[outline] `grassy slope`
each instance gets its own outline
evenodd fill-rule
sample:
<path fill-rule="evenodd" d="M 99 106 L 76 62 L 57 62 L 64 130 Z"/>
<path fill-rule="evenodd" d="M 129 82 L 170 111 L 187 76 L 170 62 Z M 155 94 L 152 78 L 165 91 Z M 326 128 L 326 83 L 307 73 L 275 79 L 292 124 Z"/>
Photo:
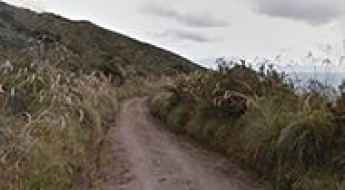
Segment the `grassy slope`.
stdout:
<path fill-rule="evenodd" d="M 17 52 L 30 47 L 36 46 L 36 52 L 38 52 L 38 46 L 43 43 L 43 49 L 40 50 L 41 58 L 48 59 L 55 59 L 54 53 L 49 53 L 56 48 L 57 43 L 59 48 L 70 56 L 63 64 L 74 70 L 82 70 L 86 72 L 97 70 L 105 72 L 108 74 L 119 76 L 126 79 L 132 76 L 152 76 L 174 74 L 181 72 L 190 72 L 201 67 L 180 56 L 173 53 L 143 42 L 130 38 L 126 36 L 100 27 L 87 21 L 74 21 L 49 13 L 43 13 L 39 14 L 31 11 L 7 5 L 0 1 L 0 49 L 7 51 L 11 50 Z M 7 57 L 5 55 L 1 55 L 0 60 Z M 51 62 L 55 63 L 57 61 L 53 60 Z"/>
<path fill-rule="evenodd" d="M 93 75 L 77 74 L 59 69 L 51 66 L 39 67 L 24 63 L 15 63 L 12 68 L 2 68 L 0 79 L 3 90 L 0 95 L 1 114 L 0 133 L 0 156 L 1 160 L 0 167 L 2 171 L 0 175 L 0 189 L 16 190 L 21 189 L 54 189 L 61 190 L 74 188 L 79 185 L 78 179 L 82 176 L 94 186 L 98 180 L 97 171 L 101 163 L 101 146 L 111 121 L 117 110 L 116 90 L 106 77 L 97 77 Z"/>
<path fill-rule="evenodd" d="M 104 29 L 86 21 L 73 21 L 48 13 L 39 14 L 31 11 L 11 6 L 0 2 L 0 122 L 0 189 L 17 190 L 25 189 L 29 190 L 42 189 L 56 190 L 75 189 L 82 184 L 95 189 L 104 176 L 99 176 L 99 171 L 106 160 L 107 156 L 104 148 L 105 138 L 108 129 L 117 112 L 118 102 L 125 98 L 152 93 L 155 87 L 157 79 L 163 76 L 184 72 L 190 72 L 201 68 L 182 57 L 159 48 Z"/>
<path fill-rule="evenodd" d="M 198 73 L 179 77 L 173 85 L 165 88 L 164 92 L 152 98 L 151 109 L 153 114 L 165 122 L 173 130 L 182 133 L 188 134 L 201 141 L 208 144 L 232 158 L 242 162 L 245 166 L 257 171 L 259 175 L 272 182 L 273 188 L 281 190 L 308 190 L 312 189 L 333 190 L 340 190 L 345 188 L 343 168 L 345 134 L 343 128 L 343 113 L 343 97 L 339 97 L 337 105 L 330 106 L 327 99 L 323 94 L 322 88 L 312 88 L 303 95 L 297 95 L 291 85 L 283 81 L 283 77 L 273 70 L 256 74 L 249 69 L 239 70 L 239 66 L 233 69 L 225 68 L 220 72 L 214 72 Z"/>

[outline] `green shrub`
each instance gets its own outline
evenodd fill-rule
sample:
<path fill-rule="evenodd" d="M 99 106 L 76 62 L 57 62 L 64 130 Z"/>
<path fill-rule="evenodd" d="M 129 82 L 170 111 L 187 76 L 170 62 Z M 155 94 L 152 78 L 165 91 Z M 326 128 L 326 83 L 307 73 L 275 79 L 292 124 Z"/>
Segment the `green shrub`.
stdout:
<path fill-rule="evenodd" d="M 185 108 L 185 105 L 181 104 L 173 108 L 167 117 L 167 125 L 174 129 L 178 131 L 184 131 L 183 126 L 185 126 L 186 125 L 188 120 L 189 120 L 190 114 L 189 110 Z"/>
<path fill-rule="evenodd" d="M 246 166 L 254 170 L 265 179 L 271 181 L 274 189 L 285 190 L 302 190 L 319 189 L 336 190 L 344 188 L 345 146 L 344 114 L 343 101 L 338 99 L 335 106 L 330 103 L 329 93 L 313 88 L 304 90 L 302 94 L 297 92 L 293 84 L 285 79 L 283 75 L 271 68 L 262 67 L 258 72 L 244 65 L 226 66 L 222 65 L 219 71 L 200 72 L 178 77 L 174 83 L 164 89 L 173 95 L 166 96 L 160 95 L 152 100 L 151 107 L 154 114 L 171 126 L 205 143 L 205 142 L 231 157 L 237 159 Z"/>

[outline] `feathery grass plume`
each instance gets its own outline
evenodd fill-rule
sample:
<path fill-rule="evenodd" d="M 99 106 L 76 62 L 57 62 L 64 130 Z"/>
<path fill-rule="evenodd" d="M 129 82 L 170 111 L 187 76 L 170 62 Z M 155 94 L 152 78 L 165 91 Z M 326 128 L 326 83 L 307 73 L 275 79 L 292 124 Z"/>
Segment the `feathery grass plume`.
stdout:
<path fill-rule="evenodd" d="M 90 182 L 90 186 L 95 186 L 98 179 L 97 171 L 101 163 L 100 155 L 109 124 L 118 107 L 116 90 L 108 78 L 102 75 L 75 73 L 57 68 L 49 65 L 36 65 L 20 61 L 13 64 L 13 70 L 9 72 L 3 72 L 0 76 L 0 81 L 3 90 L 0 101 L 2 109 L 0 131 L 0 167 L 2 171 L 0 175 L 0 189 L 7 189 L 11 190 L 20 189 L 72 189 L 79 185 L 77 180 L 82 176 L 86 176 Z"/>
<path fill-rule="evenodd" d="M 152 98 L 151 109 L 152 113 L 157 116 L 178 132 L 184 132 L 226 154 L 240 161 L 246 166 L 254 170 L 264 178 L 272 182 L 274 189 L 285 190 L 300 190 L 321 189 L 338 190 L 343 188 L 345 175 L 344 171 L 345 165 L 345 132 L 344 128 L 345 120 L 345 106 L 343 93 L 338 97 L 333 89 L 323 85 L 317 81 L 312 81 L 301 91 L 287 79 L 285 74 L 277 71 L 271 66 L 263 66 L 257 71 L 249 67 L 243 62 L 229 65 L 221 64 L 219 71 L 208 71 L 179 76 L 176 81 L 165 88 L 165 92 Z M 342 93 L 343 84 L 340 88 Z"/>

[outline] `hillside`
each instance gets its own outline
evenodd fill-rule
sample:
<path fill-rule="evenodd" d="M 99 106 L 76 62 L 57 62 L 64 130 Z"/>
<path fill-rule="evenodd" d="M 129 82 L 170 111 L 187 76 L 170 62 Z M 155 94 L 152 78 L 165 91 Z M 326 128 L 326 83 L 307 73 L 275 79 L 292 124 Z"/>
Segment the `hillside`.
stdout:
<path fill-rule="evenodd" d="M 103 71 L 107 74 L 117 75 L 123 79 L 133 75 L 142 76 L 165 74 L 173 74 L 177 72 L 189 72 L 200 67 L 184 58 L 173 53 L 114 32 L 107 30 L 87 21 L 72 21 L 50 13 L 38 13 L 28 10 L 16 7 L 0 2 L 0 37 L 1 59 L 3 61 L 13 55 L 17 57 L 19 51 L 21 57 L 28 57 L 40 62 L 47 62 L 64 65 L 73 70 L 82 70 L 86 71 L 99 70 Z"/>
<path fill-rule="evenodd" d="M 9 5 L 0 1 L 0 152 L 1 162 L 0 189 L 17 190 L 26 189 L 30 190 L 41 189 L 57 190 L 66 189 L 99 189 L 100 182 L 106 181 L 106 176 L 102 175 L 102 169 L 108 166 L 111 161 L 107 137 L 109 131 L 118 115 L 121 100 L 129 98 L 147 91 L 143 86 L 153 80 L 141 80 L 182 73 L 187 73 L 202 68 L 188 60 L 173 53 L 102 28 L 86 21 L 73 21 L 48 13 L 38 13 Z"/>

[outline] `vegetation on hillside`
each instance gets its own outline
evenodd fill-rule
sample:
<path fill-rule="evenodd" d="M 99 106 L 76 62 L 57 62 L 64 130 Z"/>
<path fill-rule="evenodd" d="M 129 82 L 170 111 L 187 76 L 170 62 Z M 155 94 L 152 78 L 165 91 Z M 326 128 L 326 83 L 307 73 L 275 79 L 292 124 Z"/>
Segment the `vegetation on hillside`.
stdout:
<path fill-rule="evenodd" d="M 38 13 L 25 9 L 9 5 L 4 2 L 0 2 L 0 61 L 3 61 L 3 52 L 11 51 L 20 52 L 34 46 L 39 50 L 42 57 L 49 58 L 60 57 L 55 54 L 56 50 L 62 51 L 71 57 L 64 60 L 64 64 L 68 64 L 75 70 L 87 72 L 96 70 L 102 72 L 105 70 L 110 74 L 114 74 L 124 80 L 130 77 L 137 76 L 146 76 L 173 75 L 182 72 L 190 72 L 201 68 L 201 67 L 178 55 L 168 51 L 109 30 L 96 25 L 87 21 L 74 21 L 49 13 Z"/>
<path fill-rule="evenodd" d="M 81 185 L 96 187 L 100 177 L 98 173 L 104 159 L 102 145 L 105 141 L 105 137 L 118 108 L 116 91 L 110 79 L 99 73 L 84 74 L 67 71 L 51 65 L 38 65 L 28 61 L 13 61 L 13 63 L 1 64 L 0 69 L 0 119 L 0 189 L 16 190 L 21 189 L 33 190 L 42 189 L 59 190 L 74 189 Z"/>
<path fill-rule="evenodd" d="M 0 155 L 0 189 L 13 190 L 23 189 L 32 190 L 45 189 L 54 190 L 75 189 L 81 186 L 95 189 L 103 177 L 100 171 L 107 158 L 107 148 L 105 138 L 118 110 L 118 102 L 128 97 L 152 94 L 160 81 L 156 80 L 161 76 L 174 75 L 181 72 L 186 73 L 202 68 L 188 60 L 172 53 L 114 32 L 107 30 L 85 21 L 73 21 L 48 13 L 37 13 L 0 2 Z"/>
<path fill-rule="evenodd" d="M 233 159 L 241 162 L 244 166 L 254 170 L 266 180 L 271 181 L 274 189 L 285 190 L 340 190 L 345 189 L 344 169 L 345 163 L 345 132 L 344 127 L 345 105 L 344 84 L 339 87 L 341 94 L 334 99 L 333 91 L 316 81 L 310 81 L 309 85 L 303 89 L 298 89 L 292 82 L 288 80 L 285 74 L 277 72 L 272 66 L 263 66 L 257 71 L 246 65 L 245 60 L 240 63 L 230 64 L 222 62 L 217 71 L 197 72 L 192 74 L 179 76 L 173 84 L 167 85 L 161 93 L 152 98 L 151 105 L 152 113 L 166 123 L 169 128 L 179 133 L 185 133 L 203 142 L 224 153 Z"/>

